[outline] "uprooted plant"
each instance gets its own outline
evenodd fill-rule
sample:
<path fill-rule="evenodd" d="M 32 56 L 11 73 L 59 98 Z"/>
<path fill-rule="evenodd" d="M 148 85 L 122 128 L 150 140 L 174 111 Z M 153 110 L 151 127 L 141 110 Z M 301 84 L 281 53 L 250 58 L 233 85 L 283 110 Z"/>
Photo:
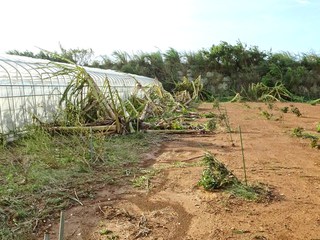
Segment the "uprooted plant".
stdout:
<path fill-rule="evenodd" d="M 203 187 L 206 191 L 225 190 L 233 195 L 249 200 L 261 201 L 265 200 L 266 197 L 270 195 L 270 191 L 265 187 L 261 185 L 248 185 L 241 182 L 224 164 L 217 160 L 215 156 L 210 153 L 206 153 L 202 161 L 204 162 L 205 168 L 202 173 L 201 179 L 199 180 L 198 185 Z"/>

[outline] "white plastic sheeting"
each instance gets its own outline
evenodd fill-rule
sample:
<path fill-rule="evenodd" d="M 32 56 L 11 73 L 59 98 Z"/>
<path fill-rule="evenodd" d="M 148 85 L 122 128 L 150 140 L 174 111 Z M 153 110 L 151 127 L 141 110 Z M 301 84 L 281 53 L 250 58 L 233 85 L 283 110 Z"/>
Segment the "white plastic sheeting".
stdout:
<path fill-rule="evenodd" d="M 21 131 L 27 125 L 31 124 L 34 116 L 45 122 L 50 122 L 57 113 L 59 102 L 63 93 L 71 79 L 69 75 L 61 75 L 57 76 L 53 74 L 60 70 L 48 61 L 24 57 L 8 55 L 0 55 L 0 135 L 15 133 Z M 109 80 L 111 87 L 117 90 L 122 98 L 126 98 L 131 95 L 138 81 L 143 88 L 158 82 L 154 79 L 141 76 L 122 73 L 111 70 L 105 70 L 85 67 L 86 70 L 95 81 L 98 86 L 102 87 L 106 78 Z"/>

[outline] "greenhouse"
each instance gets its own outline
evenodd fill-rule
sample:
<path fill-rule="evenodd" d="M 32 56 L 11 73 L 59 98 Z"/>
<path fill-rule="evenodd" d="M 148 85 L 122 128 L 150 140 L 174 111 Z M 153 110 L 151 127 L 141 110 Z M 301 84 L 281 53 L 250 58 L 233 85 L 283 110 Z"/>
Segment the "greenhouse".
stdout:
<path fill-rule="evenodd" d="M 0 135 L 2 136 L 16 133 L 24 129 L 24 127 L 31 124 L 35 118 L 39 119 L 44 122 L 49 122 L 53 120 L 59 108 L 59 103 L 66 88 L 72 79 L 72 76 L 65 74 L 56 74 L 61 70 L 59 66 L 68 66 L 67 64 L 53 63 L 49 61 L 18 56 L 8 55 L 4 54 L 0 56 Z M 107 78 L 112 89 L 117 91 L 120 97 L 124 99 L 131 95 L 137 84 L 146 87 L 156 83 L 157 80 L 147 77 L 117 72 L 112 70 L 106 70 L 83 67 L 95 82 L 98 87 L 103 87 Z"/>

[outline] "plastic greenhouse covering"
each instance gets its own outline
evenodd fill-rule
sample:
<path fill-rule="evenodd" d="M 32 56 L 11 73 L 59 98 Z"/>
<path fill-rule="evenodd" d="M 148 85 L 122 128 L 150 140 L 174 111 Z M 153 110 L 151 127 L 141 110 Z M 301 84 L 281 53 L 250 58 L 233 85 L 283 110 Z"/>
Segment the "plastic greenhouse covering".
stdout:
<path fill-rule="evenodd" d="M 57 112 L 62 95 L 68 84 L 71 80 L 71 76 L 55 74 L 60 70 L 57 65 L 52 64 L 50 61 L 18 56 L 8 55 L 0 55 L 0 136 L 18 132 L 24 129 L 25 126 L 32 123 L 33 115 L 45 122 L 50 122 L 54 117 Z M 122 73 L 111 70 L 106 70 L 83 67 L 94 80 L 99 87 L 102 87 L 106 78 L 108 78 L 111 87 L 117 90 L 123 99 L 129 96 L 133 92 L 138 81 L 142 87 L 146 87 L 156 83 L 156 80 L 148 77 Z"/>

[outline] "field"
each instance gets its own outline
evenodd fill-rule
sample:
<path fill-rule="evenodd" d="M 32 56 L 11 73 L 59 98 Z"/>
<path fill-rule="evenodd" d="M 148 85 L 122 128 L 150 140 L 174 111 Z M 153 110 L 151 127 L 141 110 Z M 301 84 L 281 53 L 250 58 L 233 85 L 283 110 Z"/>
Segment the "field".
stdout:
<path fill-rule="evenodd" d="M 77 204 L 65 211 L 65 239 L 200 239 L 320 239 L 320 162 L 318 145 L 311 146 L 309 135 L 317 136 L 316 126 L 319 121 L 320 106 L 300 103 L 221 103 L 221 107 L 226 108 L 232 136 L 221 126 L 214 133 L 196 134 L 165 135 L 153 143 L 151 147 L 143 156 L 139 164 L 139 172 L 126 172 L 126 177 L 129 181 L 119 181 L 114 184 L 99 184 L 95 189 L 95 195 L 93 199 L 84 198 Z M 240 179 L 244 181 L 244 174 L 238 126 L 241 126 L 248 184 L 260 184 L 268 189 L 268 194 L 257 200 L 248 200 L 241 196 L 228 191 L 217 190 L 208 192 L 198 185 L 204 168 L 201 160 L 206 152 L 210 152 Z M 42 223 L 37 239 L 43 239 L 43 231 L 47 230 L 50 234 L 51 239 L 57 239 L 58 227 L 58 219 Z M 211 103 L 203 103 L 198 108 L 200 113 L 216 112 Z M 293 131 L 299 127 L 309 134 L 296 135 Z M 297 115 L 295 109 L 299 109 L 301 116 Z"/>

